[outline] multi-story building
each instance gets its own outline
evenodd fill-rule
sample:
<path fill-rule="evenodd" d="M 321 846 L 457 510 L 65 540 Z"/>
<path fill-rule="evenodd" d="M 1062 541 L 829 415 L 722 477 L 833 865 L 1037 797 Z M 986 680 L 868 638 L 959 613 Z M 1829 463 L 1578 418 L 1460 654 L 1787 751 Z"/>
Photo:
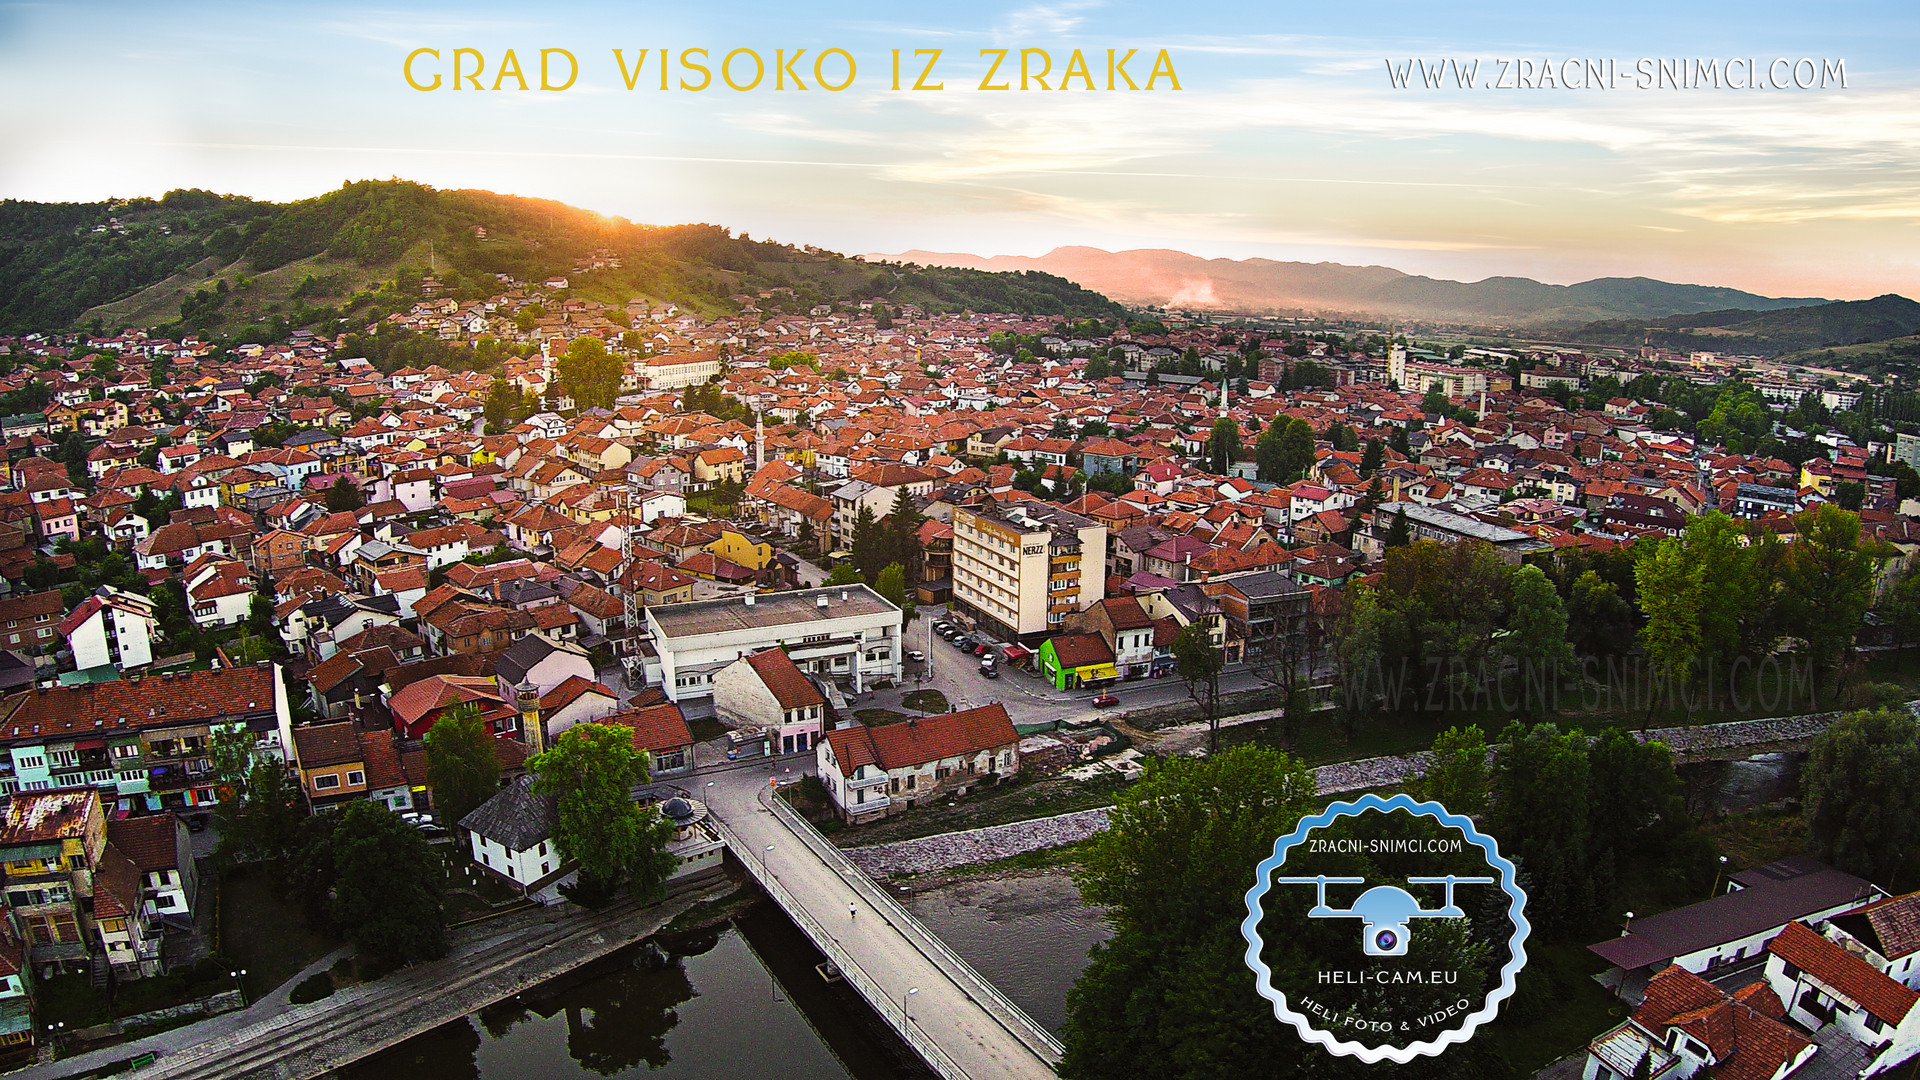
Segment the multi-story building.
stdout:
<path fill-rule="evenodd" d="M 958 509 L 953 512 L 953 593 L 956 604 L 994 633 L 1031 645 L 1061 626 L 1069 615 L 1082 611 L 1104 597 L 1107 527 L 1054 505 L 1022 502 L 994 512 Z"/>
<path fill-rule="evenodd" d="M 771 648 L 782 648 L 803 673 L 834 679 L 861 693 L 876 680 L 897 680 L 901 677 L 903 611 L 864 584 L 857 584 L 648 607 L 644 616 L 647 639 L 640 644 L 647 681 L 660 686 L 671 701 L 712 696 L 716 672 L 744 656 Z"/>
<path fill-rule="evenodd" d="M 152 662 L 152 642 L 158 635 L 158 624 L 149 598 L 103 585 L 78 605 L 59 624 L 59 631 L 73 652 L 76 668 L 83 671 L 93 667 L 110 666 L 123 670 L 144 667 Z"/>
<path fill-rule="evenodd" d="M 291 712 L 278 665 L 264 663 L 215 671 L 169 673 L 51 688 L 38 687 L 0 699 L 0 794 L 80 787 L 94 788 L 118 810 L 157 810 L 209 806 L 216 801 L 209 752 L 213 732 L 241 726 L 254 734 L 256 751 L 278 759 L 291 739 Z"/>

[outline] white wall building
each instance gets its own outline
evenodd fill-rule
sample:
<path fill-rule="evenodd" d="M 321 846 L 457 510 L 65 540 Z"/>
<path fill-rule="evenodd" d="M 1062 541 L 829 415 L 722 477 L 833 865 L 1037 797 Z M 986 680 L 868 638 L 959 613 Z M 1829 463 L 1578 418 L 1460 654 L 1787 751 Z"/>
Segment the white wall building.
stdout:
<path fill-rule="evenodd" d="M 59 629 L 74 654 L 76 668 L 80 670 L 107 665 L 126 669 L 142 667 L 152 662 L 152 643 L 157 634 L 157 623 L 150 600 L 103 585 L 64 618 Z"/>
<path fill-rule="evenodd" d="M 647 675 L 673 701 L 712 696 L 714 674 L 743 656 L 783 646 L 801 671 L 843 682 L 857 694 L 876 680 L 897 680 L 901 677 L 903 611 L 863 584 L 648 607 L 645 614 Z"/>

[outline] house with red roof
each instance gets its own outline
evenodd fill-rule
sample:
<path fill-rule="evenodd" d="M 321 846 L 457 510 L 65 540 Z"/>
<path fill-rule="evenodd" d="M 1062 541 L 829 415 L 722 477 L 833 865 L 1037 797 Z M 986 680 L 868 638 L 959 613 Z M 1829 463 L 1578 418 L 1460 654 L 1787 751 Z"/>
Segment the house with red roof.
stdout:
<path fill-rule="evenodd" d="M 765 733 L 773 753 L 787 754 L 811 752 L 827 720 L 828 707 L 825 695 L 781 648 L 767 648 L 747 655 L 718 670 L 714 676 L 715 709 L 720 717 L 737 728 Z"/>
<path fill-rule="evenodd" d="M 1730 992 L 1675 964 L 1658 973 L 1647 985 L 1646 995 L 1629 1020 L 1590 1042 L 1582 1080 L 1620 1080 L 1641 1076 L 1680 1080 L 1698 1075 L 1719 1080 L 1781 1080 L 1807 1062 L 1820 1049 L 1808 1035 L 1786 1022 L 1783 1004 L 1766 983 L 1750 983 Z"/>
<path fill-rule="evenodd" d="M 1785 1016 L 1815 1033 L 1830 1030 L 1843 1034 L 1865 1051 L 1865 1064 L 1853 1074 L 1864 1078 L 1891 1069 L 1920 1053 L 1920 993 L 1895 980 L 1870 962 L 1801 922 L 1791 923 L 1767 945 L 1766 982 L 1785 1005 Z M 1844 1052 L 1844 1048 L 1827 1040 L 1821 1053 Z"/>
<path fill-rule="evenodd" d="M 968 790 L 1019 775 L 1018 736 L 1004 707 L 998 702 L 968 710 L 935 715 L 876 727 L 861 724 L 829 732 L 816 746 L 818 773 L 842 818 L 851 823 L 872 821 L 942 795 L 964 795 Z"/>

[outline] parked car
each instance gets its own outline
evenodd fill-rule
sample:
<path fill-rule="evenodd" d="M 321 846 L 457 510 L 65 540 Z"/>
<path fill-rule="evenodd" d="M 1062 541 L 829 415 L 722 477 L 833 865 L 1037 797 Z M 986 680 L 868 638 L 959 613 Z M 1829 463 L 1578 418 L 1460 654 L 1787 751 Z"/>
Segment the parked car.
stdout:
<path fill-rule="evenodd" d="M 933 629 L 935 633 L 945 635 L 950 632 L 953 628 L 951 623 L 944 621 L 940 621 L 933 624 Z"/>
<path fill-rule="evenodd" d="M 919 650 L 908 650 L 907 657 L 910 661 L 917 662 L 924 662 L 926 658 L 924 653 Z"/>
<path fill-rule="evenodd" d="M 985 678 L 992 679 L 997 679 L 1000 677 L 998 669 L 992 666 L 982 666 L 981 673 Z"/>
<path fill-rule="evenodd" d="M 1102 693 L 1092 699 L 1092 704 L 1097 708 L 1107 708 L 1119 704 L 1120 700 L 1117 696 L 1110 693 Z"/>
<path fill-rule="evenodd" d="M 964 650 L 970 650 L 973 644 L 971 639 L 963 635 L 951 639 L 951 643 L 957 648 Z"/>
<path fill-rule="evenodd" d="M 987 656 L 993 653 L 993 645 L 990 643 L 981 643 L 975 647 L 974 651 L 975 655 L 982 656 Z"/>

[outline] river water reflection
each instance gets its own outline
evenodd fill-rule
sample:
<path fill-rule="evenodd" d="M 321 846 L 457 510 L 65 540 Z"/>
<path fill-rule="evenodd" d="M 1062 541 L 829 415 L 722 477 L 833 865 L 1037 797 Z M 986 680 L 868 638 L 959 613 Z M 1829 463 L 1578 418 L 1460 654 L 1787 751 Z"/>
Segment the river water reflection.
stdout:
<path fill-rule="evenodd" d="M 814 969 L 823 957 L 773 904 L 765 901 L 717 932 L 666 940 L 667 955 L 635 946 L 542 986 L 538 990 L 434 1029 L 341 1071 L 345 1080 L 535 1080 L 635 1076 L 721 1080 L 892 1080 L 932 1075 L 848 986 L 826 983 Z M 1109 936 L 1097 913 L 1085 907 L 1065 871 L 968 880 L 914 896 L 908 904 L 938 935 L 1040 1022 L 1057 1033 L 1064 1017 L 1065 997 L 1094 943 Z"/>

